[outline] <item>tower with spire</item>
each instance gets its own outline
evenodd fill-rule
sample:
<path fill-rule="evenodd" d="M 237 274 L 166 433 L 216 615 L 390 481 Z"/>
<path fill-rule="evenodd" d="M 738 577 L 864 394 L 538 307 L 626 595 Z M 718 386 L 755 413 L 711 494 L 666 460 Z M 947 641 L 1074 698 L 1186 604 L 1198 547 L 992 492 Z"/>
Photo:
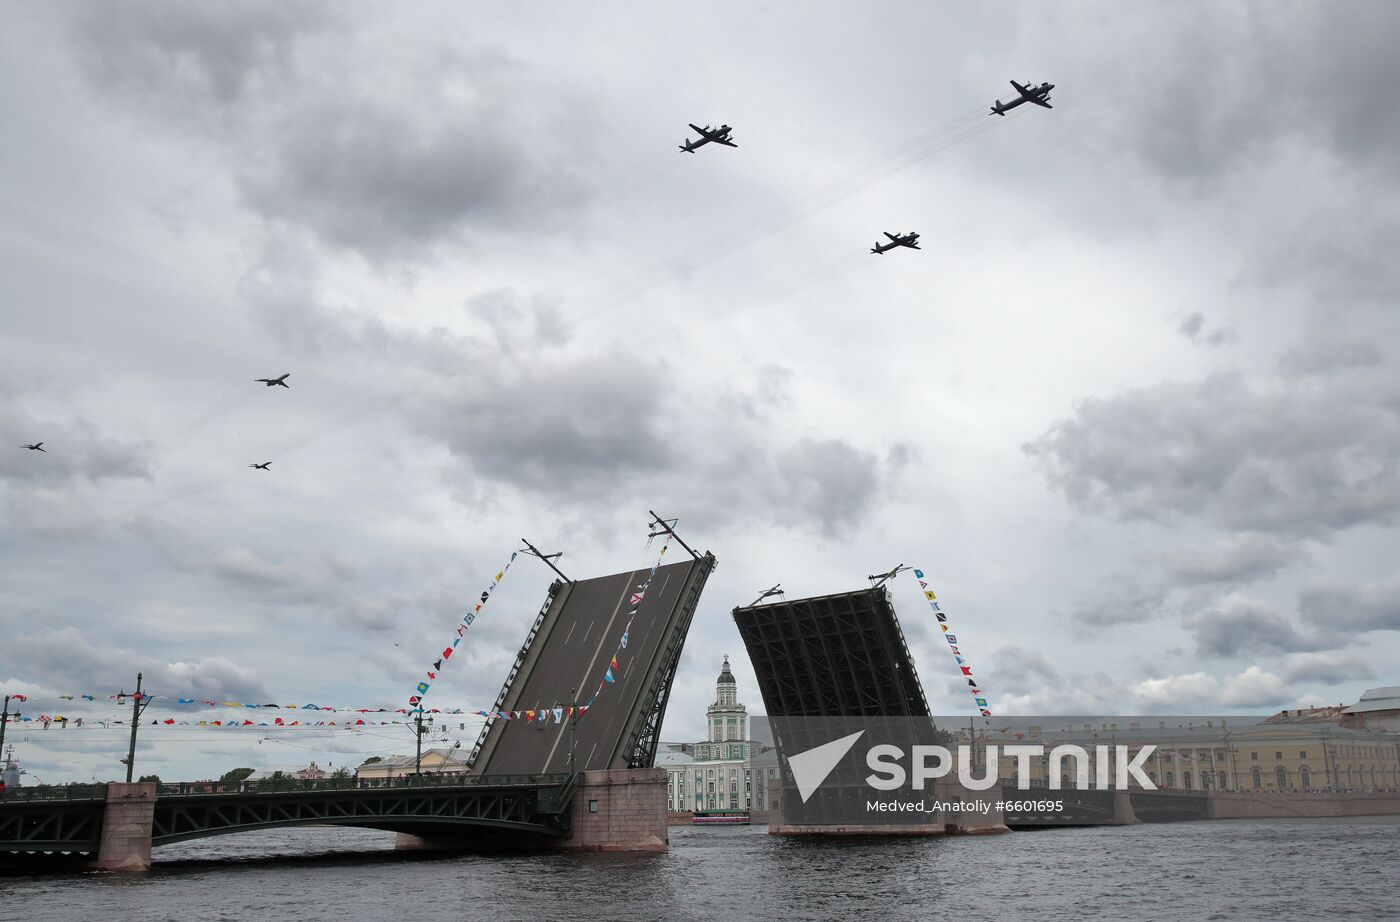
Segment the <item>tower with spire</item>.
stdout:
<path fill-rule="evenodd" d="M 746 759 L 748 755 L 748 732 L 746 707 L 737 700 L 737 683 L 731 671 L 728 656 L 725 654 L 721 671 L 716 683 L 716 699 L 707 709 L 708 741 L 696 745 L 696 759 Z"/>

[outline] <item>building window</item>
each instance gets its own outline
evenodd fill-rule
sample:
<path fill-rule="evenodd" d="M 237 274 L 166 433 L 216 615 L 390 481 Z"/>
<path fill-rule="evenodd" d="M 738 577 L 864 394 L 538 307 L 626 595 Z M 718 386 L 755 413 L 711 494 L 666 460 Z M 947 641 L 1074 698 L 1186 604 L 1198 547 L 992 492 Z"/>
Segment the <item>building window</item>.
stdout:
<path fill-rule="evenodd" d="M 1253 787 L 1257 789 L 1262 788 L 1262 772 L 1260 768 L 1256 766 L 1251 771 Z"/>
<path fill-rule="evenodd" d="M 1302 766 L 1300 769 L 1300 779 L 1303 789 L 1311 789 L 1311 780 L 1310 769 L 1306 766 Z"/>
<path fill-rule="evenodd" d="M 1308 758 L 1308 754 L 1306 750 L 1301 750 L 1299 754 L 1300 760 L 1305 760 Z"/>
<path fill-rule="evenodd" d="M 1251 760 L 1254 761 L 1258 761 L 1258 753 L 1256 752 L 1251 752 Z"/>
<path fill-rule="evenodd" d="M 1278 766 L 1275 771 L 1276 785 L 1281 790 L 1288 788 L 1288 778 L 1286 770 L 1283 766 Z"/>
<path fill-rule="evenodd" d="M 1282 760 L 1284 754 L 1280 751 L 1276 751 L 1275 756 L 1276 760 Z"/>

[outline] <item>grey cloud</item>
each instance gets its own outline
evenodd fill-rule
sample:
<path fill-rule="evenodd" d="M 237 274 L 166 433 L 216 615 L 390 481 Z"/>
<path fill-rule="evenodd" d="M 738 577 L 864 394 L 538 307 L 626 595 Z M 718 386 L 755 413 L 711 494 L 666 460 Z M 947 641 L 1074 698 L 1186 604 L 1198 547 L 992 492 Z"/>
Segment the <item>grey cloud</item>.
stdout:
<path fill-rule="evenodd" d="M 1216 608 L 1192 616 L 1184 624 L 1195 636 L 1198 656 L 1246 657 L 1264 654 L 1317 650 L 1328 645 L 1315 631 L 1305 634 L 1266 603 L 1243 596 L 1236 595 L 1225 598 Z"/>
<path fill-rule="evenodd" d="M 1166 578 L 1176 584 L 1200 585 L 1215 584 L 1243 584 L 1270 577 L 1309 558 L 1307 550 L 1301 542 L 1294 540 L 1281 540 L 1265 535 L 1245 533 L 1223 536 L 1208 544 L 1196 544 L 1182 547 L 1162 556 Z"/>
<path fill-rule="evenodd" d="M 1016 645 L 1007 645 L 994 650 L 989 659 L 989 671 L 994 680 L 995 687 L 1008 693 L 1021 694 L 1031 693 L 1038 685 L 1054 686 L 1062 681 L 1060 673 L 1050 664 L 1040 652 L 1029 650 Z"/>
<path fill-rule="evenodd" d="M 1385 354 L 1375 342 L 1327 335 L 1324 331 L 1318 331 L 1318 335 L 1310 336 L 1305 343 L 1284 352 L 1277 361 L 1280 373 L 1288 375 L 1323 375 L 1351 369 L 1375 368 L 1385 362 Z"/>
<path fill-rule="evenodd" d="M 1257 666 L 1249 666 L 1242 673 L 1221 678 L 1202 672 L 1172 675 L 1140 681 L 1126 687 L 1119 700 L 1132 703 L 1133 709 L 1148 713 L 1208 712 L 1222 708 L 1272 708 L 1287 702 L 1291 692 L 1281 678 Z"/>
<path fill-rule="evenodd" d="M 1317 145 L 1354 165 L 1384 167 L 1400 141 L 1400 127 L 1377 114 L 1387 111 L 1389 87 L 1400 81 L 1400 65 L 1392 51 L 1400 41 L 1400 15 L 1386 4 L 1358 7 L 1341 14 L 1327 6 L 1300 6 L 1281 11 L 1252 3 L 1213 8 L 1207 20 L 1164 7 L 1130 18 L 1103 16 L 1094 44 L 1097 52 L 1061 62 L 1062 84 L 1088 86 L 1103 73 L 1108 57 L 1133 48 L 1133 84 L 1154 88 L 1128 106 L 1113 106 L 1108 116 L 1121 142 L 1166 176 L 1198 186 L 1232 172 L 1258 169 L 1262 161 L 1296 143 Z M 1027 40 L 1048 48 L 1063 47 L 1082 31 L 1085 10 L 1068 16 L 1064 7 L 1037 11 L 1024 26 L 1038 33 Z"/>
<path fill-rule="evenodd" d="M 542 233 L 586 201 L 590 190 L 575 166 L 591 156 L 574 139 L 586 137 L 588 98 L 569 86 L 540 86 L 530 70 L 497 50 L 441 45 L 428 54 L 399 52 L 371 40 L 377 31 L 353 29 L 324 7 L 258 4 L 218 11 L 140 5 L 134 12 L 90 8 L 77 22 L 78 57 L 94 86 L 145 112 L 166 129 L 190 132 L 227 160 L 244 202 L 273 225 L 307 229 L 324 243 L 356 252 L 373 263 L 430 259 L 437 245 L 469 238 L 471 228 Z M 546 150 L 536 140 L 547 135 L 560 139 Z"/>
<path fill-rule="evenodd" d="M 1334 685 L 1373 679 L 1376 675 L 1359 657 L 1346 654 L 1318 652 L 1301 652 L 1288 657 L 1283 670 L 1283 679 L 1292 684 L 1311 682 Z"/>
<path fill-rule="evenodd" d="M 1299 611 L 1306 618 L 1349 631 L 1400 630 L 1400 575 L 1388 579 L 1361 585 L 1338 584 L 1334 585 L 1316 585 L 1305 588 L 1299 595 Z"/>
<path fill-rule="evenodd" d="M 1201 345 L 1212 346 L 1221 346 L 1238 341 L 1238 335 L 1232 328 L 1216 328 L 1207 332 L 1205 325 L 1205 317 L 1201 312 L 1197 311 L 1191 314 L 1179 325 L 1178 332 L 1191 341 Z"/>
<path fill-rule="evenodd" d="M 774 459 L 774 484 L 770 499 L 774 513 L 787 512 L 786 519 L 799 521 L 814 513 L 826 533 L 835 534 L 857 523 L 865 513 L 876 494 L 879 474 L 876 455 L 860 450 L 839 439 L 802 439 L 778 452 Z"/>
<path fill-rule="evenodd" d="M 468 97 L 431 96 L 415 110 L 397 101 L 358 93 L 352 84 L 347 97 L 326 86 L 323 98 L 303 101 L 277 127 L 262 149 L 250 152 L 242 174 L 243 193 L 250 206 L 270 220 L 313 229 L 323 240 L 370 257 L 414 258 L 475 222 L 489 222 L 493 231 L 547 228 L 585 200 L 585 186 L 569 168 L 546 162 L 530 140 L 537 132 L 519 123 L 524 107 L 513 107 L 504 85 Z M 481 82 L 500 62 L 482 62 L 478 72 L 456 76 L 469 82 Z M 570 119 L 560 110 L 558 131 L 568 132 Z"/>
<path fill-rule="evenodd" d="M 327 28 L 332 23 L 323 4 L 295 2 L 260 2 L 206 9 L 138 0 L 117 9 L 96 5 L 70 8 L 72 36 L 79 52 L 74 56 L 94 86 L 126 95 L 133 104 L 178 111 L 190 118 L 199 118 L 211 105 L 219 109 L 236 103 L 248 93 L 283 83 L 299 39 Z"/>
<path fill-rule="evenodd" d="M 1079 602 L 1071 611 L 1070 616 L 1081 623 L 1102 626 L 1144 622 L 1159 614 L 1170 590 L 1160 579 L 1135 573 L 1119 572 L 1107 577 L 1094 595 Z"/>
<path fill-rule="evenodd" d="M 1400 509 L 1400 470 L 1392 461 L 1400 449 L 1400 419 L 1387 404 L 1395 383 L 1370 381 L 1351 390 L 1305 388 L 1283 380 L 1256 385 L 1223 373 L 1192 384 L 1168 382 L 1130 391 L 1120 397 L 1084 400 L 1070 419 L 1061 420 L 1023 450 L 1039 463 L 1050 484 L 1079 507 L 1127 519 L 1166 521 L 1185 515 L 1231 529 L 1320 536 L 1361 523 L 1390 523 Z"/>
<path fill-rule="evenodd" d="M 206 657 L 194 662 L 167 662 L 134 650 L 94 646 L 77 628 L 65 627 L 16 636 L 6 645 L 13 658 L 33 675 L 43 676 L 46 684 L 60 687 L 68 693 L 112 694 L 121 689 L 132 690 L 136 671 L 144 673 L 145 688 L 153 694 L 239 695 L 255 701 L 269 701 L 268 691 L 255 670 L 221 656 Z"/>

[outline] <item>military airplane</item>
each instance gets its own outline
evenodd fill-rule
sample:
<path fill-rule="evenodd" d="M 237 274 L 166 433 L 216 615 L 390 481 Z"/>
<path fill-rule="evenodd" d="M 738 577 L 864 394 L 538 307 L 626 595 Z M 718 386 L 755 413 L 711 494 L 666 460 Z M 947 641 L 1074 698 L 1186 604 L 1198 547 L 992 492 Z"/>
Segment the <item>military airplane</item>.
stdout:
<path fill-rule="evenodd" d="M 248 465 L 250 468 L 264 470 L 270 470 L 271 460 L 260 464 L 254 463 Z"/>
<path fill-rule="evenodd" d="M 874 254 L 882 254 L 886 251 L 902 246 L 914 249 L 922 249 L 918 245 L 919 233 L 911 232 L 907 234 L 891 234 L 884 231 L 884 235 L 892 242 L 883 244 L 878 241 L 870 252 Z"/>
<path fill-rule="evenodd" d="M 1006 112 L 1024 103 L 1029 102 L 1047 108 L 1054 108 L 1049 103 L 1049 93 L 1055 86 L 1047 82 L 1036 86 L 1024 86 L 1013 80 L 1010 84 L 1020 93 L 1020 98 L 1004 104 L 998 98 L 990 110 L 990 114 L 1005 116 Z"/>
<path fill-rule="evenodd" d="M 34 444 L 28 444 L 20 446 L 29 450 L 36 450 L 46 453 L 46 449 L 42 448 L 43 443 L 42 441 Z"/>
<path fill-rule="evenodd" d="M 264 383 L 267 387 L 276 386 L 281 386 L 289 389 L 289 385 L 284 382 L 290 373 L 286 373 L 279 377 L 270 379 L 255 379 L 259 383 Z"/>
<path fill-rule="evenodd" d="M 731 147 L 737 148 L 737 144 L 733 143 L 730 137 L 731 127 L 727 125 L 721 125 L 718 129 L 714 129 L 707 125 L 703 128 L 691 123 L 689 127 L 701 135 L 700 139 L 693 142 L 687 138 L 684 143 L 678 148 L 685 152 L 693 152 L 700 147 L 712 142 Z"/>

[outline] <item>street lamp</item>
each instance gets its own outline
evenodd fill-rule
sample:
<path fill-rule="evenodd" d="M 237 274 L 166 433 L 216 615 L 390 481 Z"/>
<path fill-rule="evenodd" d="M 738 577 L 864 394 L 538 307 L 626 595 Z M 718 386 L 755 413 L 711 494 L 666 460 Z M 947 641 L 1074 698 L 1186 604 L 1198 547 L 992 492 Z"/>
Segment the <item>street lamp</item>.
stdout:
<path fill-rule="evenodd" d="M 424 733 L 430 732 L 433 719 L 430 715 L 427 720 L 428 729 L 425 731 L 424 726 L 423 712 L 421 706 L 415 716 L 416 730 L 415 780 L 421 784 L 421 765 L 422 741 Z"/>
<path fill-rule="evenodd" d="M 126 782 L 131 783 L 133 779 L 135 750 L 136 750 L 137 734 L 141 716 L 150 702 L 150 697 L 142 694 L 142 686 L 143 674 L 138 672 L 138 679 L 135 691 L 133 695 L 133 713 L 128 756 L 124 761 L 127 767 L 126 772 Z M 117 694 L 119 698 L 125 697 L 126 693 L 122 691 Z"/>

